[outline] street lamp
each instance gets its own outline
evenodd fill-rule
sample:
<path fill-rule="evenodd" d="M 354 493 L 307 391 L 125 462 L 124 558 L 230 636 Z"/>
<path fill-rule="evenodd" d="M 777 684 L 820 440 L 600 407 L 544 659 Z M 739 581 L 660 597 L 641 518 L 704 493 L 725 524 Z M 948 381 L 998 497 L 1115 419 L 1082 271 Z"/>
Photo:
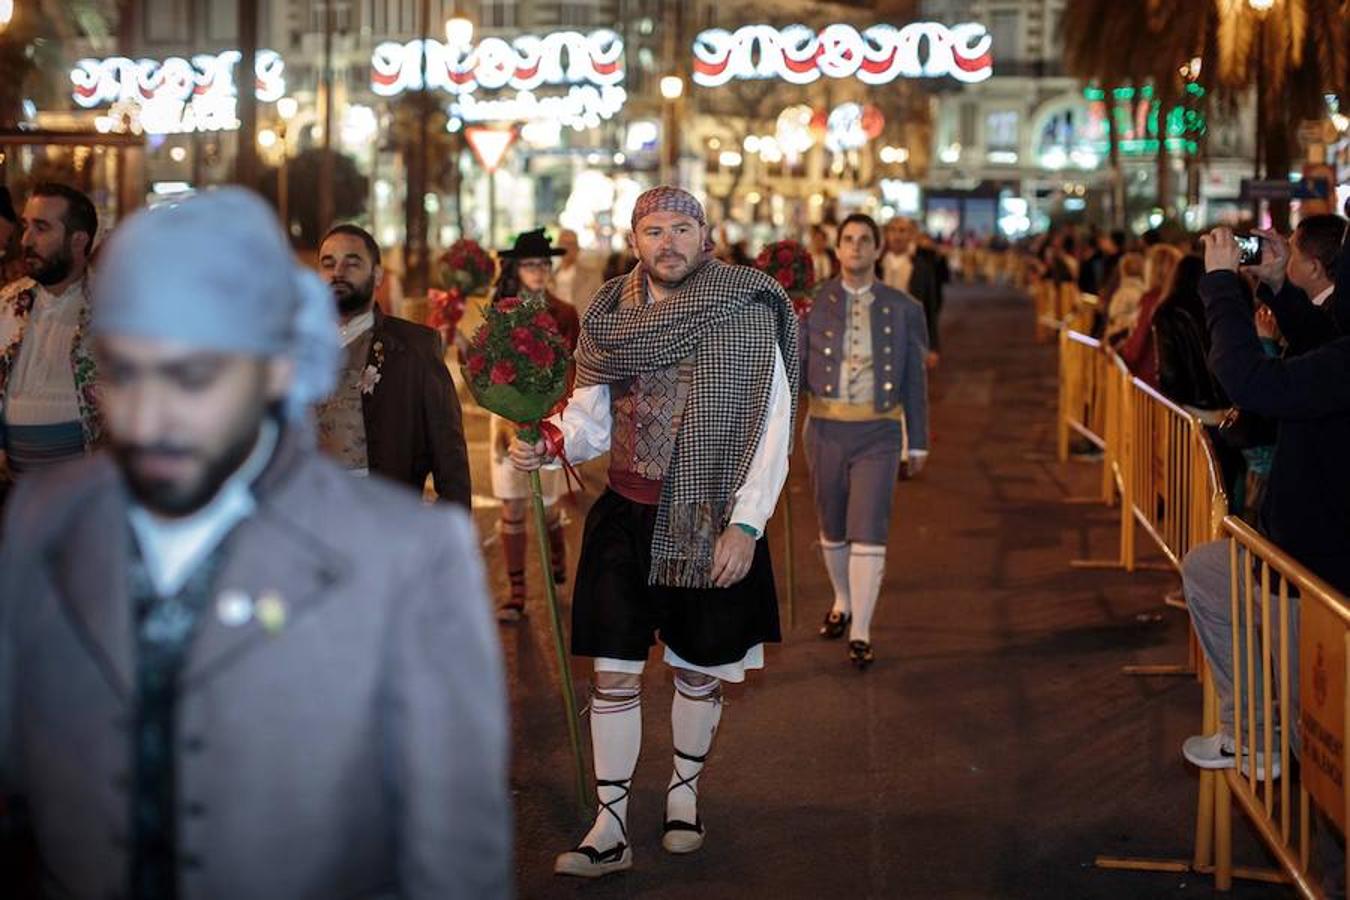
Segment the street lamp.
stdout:
<path fill-rule="evenodd" d="M 474 33 L 474 26 L 471 20 L 461 16 L 454 16 L 446 21 L 445 30 L 447 41 L 451 46 L 466 46 L 471 43 Z"/>
<path fill-rule="evenodd" d="M 676 110 L 684 92 L 684 79 L 677 75 L 668 75 L 660 78 L 659 87 L 663 100 L 663 108 L 661 178 L 662 184 L 671 184 L 678 176 L 679 145 L 676 135 L 677 119 Z"/>
<path fill-rule="evenodd" d="M 291 236 L 291 224 L 289 220 L 288 151 L 287 135 L 288 123 L 298 113 L 298 101 L 293 97 L 286 96 L 279 99 L 276 104 L 276 111 L 279 119 L 276 128 L 276 132 L 281 148 L 281 158 L 278 173 L 278 212 L 288 240 Z"/>

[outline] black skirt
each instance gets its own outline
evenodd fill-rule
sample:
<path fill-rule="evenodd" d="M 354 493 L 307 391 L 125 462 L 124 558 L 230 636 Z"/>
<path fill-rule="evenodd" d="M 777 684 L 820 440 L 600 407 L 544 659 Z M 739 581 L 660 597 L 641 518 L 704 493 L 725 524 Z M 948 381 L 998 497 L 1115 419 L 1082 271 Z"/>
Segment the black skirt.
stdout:
<path fill-rule="evenodd" d="M 644 661 L 657 637 L 682 659 L 695 665 L 709 667 L 739 662 L 754 645 L 781 641 L 775 585 L 767 540 L 757 540 L 751 568 L 745 578 L 728 588 L 685 588 L 648 585 L 657 506 L 635 503 L 608 489 L 591 508 L 586 520 L 573 597 L 572 650 L 575 655 Z"/>

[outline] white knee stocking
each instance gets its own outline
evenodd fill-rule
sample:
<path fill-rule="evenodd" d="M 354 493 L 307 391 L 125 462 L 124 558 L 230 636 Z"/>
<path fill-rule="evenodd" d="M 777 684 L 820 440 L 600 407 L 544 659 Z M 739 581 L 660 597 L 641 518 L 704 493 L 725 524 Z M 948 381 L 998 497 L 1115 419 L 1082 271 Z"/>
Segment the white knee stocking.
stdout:
<path fill-rule="evenodd" d="M 820 544 L 830 582 L 834 592 L 832 612 L 844 615 L 851 615 L 850 582 L 849 571 L 850 545 L 846 542 L 831 542 L 821 535 Z"/>
<path fill-rule="evenodd" d="M 675 680 L 676 691 L 672 705 L 672 731 L 674 751 L 674 771 L 668 790 L 666 808 L 666 821 L 680 821 L 692 825 L 697 822 L 698 781 L 720 720 L 722 709 L 722 683 L 715 679 L 700 685 L 689 684 L 677 674 Z"/>
<path fill-rule="evenodd" d="M 885 547 L 881 545 L 852 543 L 848 564 L 848 578 L 853 609 L 853 617 L 850 627 L 849 640 L 870 641 L 870 625 L 876 605 L 885 565 Z"/>
<path fill-rule="evenodd" d="M 595 823 L 581 843 L 601 851 L 608 850 L 620 842 L 628 843 L 626 828 L 626 816 L 631 779 L 638 759 L 641 743 L 641 715 L 640 686 L 594 688 L 590 705 L 590 721 L 597 792 L 600 805 Z"/>

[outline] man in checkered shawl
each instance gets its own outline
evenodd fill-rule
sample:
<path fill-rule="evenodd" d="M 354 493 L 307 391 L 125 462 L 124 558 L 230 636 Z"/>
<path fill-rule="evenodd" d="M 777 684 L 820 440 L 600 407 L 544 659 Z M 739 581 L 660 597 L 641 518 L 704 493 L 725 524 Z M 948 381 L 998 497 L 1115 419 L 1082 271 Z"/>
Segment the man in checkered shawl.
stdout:
<path fill-rule="evenodd" d="M 594 826 L 577 847 L 557 857 L 556 873 L 594 878 L 632 866 L 626 804 L 641 742 L 640 675 L 658 633 L 676 681 L 672 717 L 675 758 L 666 804 L 663 846 L 671 853 L 690 853 L 702 846 L 705 830 L 697 811 L 698 780 L 721 715 L 722 681 L 743 681 L 746 671 L 763 666 L 763 644 L 780 638 L 772 569 L 763 531 L 786 477 L 799 377 L 797 323 L 787 296 L 775 280 L 754 269 L 724 264 L 710 257 L 707 221 L 699 201 L 681 189 L 660 186 L 641 195 L 634 208 L 632 243 L 639 265 L 605 284 L 585 312 L 576 354 L 577 388 L 563 413 L 544 425 L 545 439 L 533 446 L 518 441 L 511 447 L 514 464 L 527 471 L 562 456 L 574 463 L 609 452 L 609 487 L 588 512 L 573 599 L 573 653 L 594 658 L 596 676 L 589 706 L 599 807 Z"/>

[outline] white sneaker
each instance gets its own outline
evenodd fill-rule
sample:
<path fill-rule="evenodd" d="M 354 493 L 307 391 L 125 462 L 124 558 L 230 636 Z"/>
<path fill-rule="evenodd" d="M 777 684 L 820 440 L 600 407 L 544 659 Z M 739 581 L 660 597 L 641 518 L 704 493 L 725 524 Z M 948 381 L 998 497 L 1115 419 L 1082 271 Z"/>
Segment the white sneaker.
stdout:
<path fill-rule="evenodd" d="M 1188 761 L 1201 768 L 1218 770 L 1232 768 L 1236 765 L 1236 743 L 1232 736 L 1224 732 L 1217 732 L 1210 735 L 1199 735 L 1190 737 L 1182 744 L 1183 755 Z M 1266 778 L 1264 753 L 1256 752 L 1257 778 L 1262 780 Z M 1278 751 L 1275 751 L 1272 766 L 1272 778 L 1280 778 L 1281 766 Z M 1243 754 L 1242 771 L 1245 776 L 1250 774 L 1248 748 L 1244 747 Z"/>

